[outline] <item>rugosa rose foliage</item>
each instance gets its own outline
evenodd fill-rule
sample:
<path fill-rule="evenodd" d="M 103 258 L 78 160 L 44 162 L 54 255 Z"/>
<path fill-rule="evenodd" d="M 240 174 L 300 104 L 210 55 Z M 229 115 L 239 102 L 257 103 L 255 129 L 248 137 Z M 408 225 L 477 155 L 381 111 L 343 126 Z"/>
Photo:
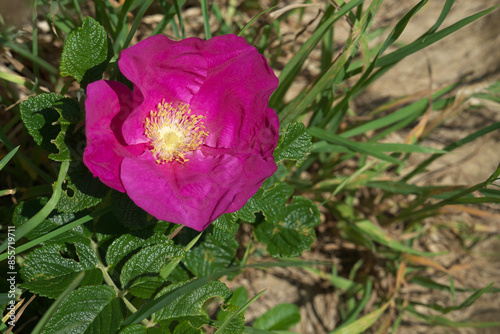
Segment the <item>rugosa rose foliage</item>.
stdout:
<path fill-rule="evenodd" d="M 133 84 L 133 91 L 120 82 L 101 80 L 87 85 L 86 126 L 87 145 L 82 159 L 92 173 L 108 186 L 125 193 L 140 207 L 158 219 L 183 224 L 200 232 L 221 215 L 239 210 L 277 168 L 273 155 L 279 136 L 279 122 L 276 114 L 268 105 L 269 97 L 276 88 L 278 80 L 262 55 L 242 38 L 232 35 L 217 36 L 207 41 L 196 38 L 173 41 L 159 34 L 148 38 L 122 52 L 118 62 L 121 71 Z"/>

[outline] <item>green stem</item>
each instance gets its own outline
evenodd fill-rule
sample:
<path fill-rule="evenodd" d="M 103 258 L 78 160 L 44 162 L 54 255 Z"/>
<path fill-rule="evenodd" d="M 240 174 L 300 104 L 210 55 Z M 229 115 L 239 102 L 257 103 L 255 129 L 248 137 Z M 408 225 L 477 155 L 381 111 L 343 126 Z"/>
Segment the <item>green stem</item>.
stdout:
<path fill-rule="evenodd" d="M 110 286 L 114 289 L 117 296 L 122 299 L 128 310 L 133 314 L 137 312 L 137 310 L 134 305 L 130 303 L 130 302 L 125 296 L 127 292 L 123 291 L 118 288 L 109 274 L 109 267 L 104 266 L 104 264 L 99 253 L 98 244 L 91 239 L 91 247 L 94 251 L 96 255 L 98 261 L 97 266 L 103 274 L 103 278 L 107 285 Z M 152 323 L 147 319 L 143 319 L 141 322 L 148 327 L 152 327 Z"/>
<path fill-rule="evenodd" d="M 28 233 L 46 219 L 58 203 L 62 193 L 62 184 L 65 178 L 69 168 L 69 161 L 64 161 L 66 162 L 62 162 L 58 178 L 54 185 L 54 191 L 50 199 L 47 203 L 41 210 L 25 223 L 16 229 L 15 236 L 16 241 Z M 4 252 L 8 246 L 7 238 L 0 247 L 0 252 Z"/>

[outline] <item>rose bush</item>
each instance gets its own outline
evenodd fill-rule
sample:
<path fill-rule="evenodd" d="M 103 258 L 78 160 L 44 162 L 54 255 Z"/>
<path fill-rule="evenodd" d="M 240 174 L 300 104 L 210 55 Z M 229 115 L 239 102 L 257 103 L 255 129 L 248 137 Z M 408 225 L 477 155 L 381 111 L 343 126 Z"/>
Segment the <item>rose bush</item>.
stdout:
<path fill-rule="evenodd" d="M 93 174 L 110 187 L 125 193 L 140 207 L 158 219 L 179 223 L 200 231 L 221 215 L 239 210 L 277 168 L 273 155 L 279 136 L 279 122 L 276 114 L 268 105 L 269 97 L 276 88 L 278 80 L 262 55 L 242 38 L 232 35 L 218 36 L 206 41 L 196 38 L 173 41 L 164 36 L 156 35 L 122 51 L 118 63 L 122 74 L 133 83 L 133 91 L 120 82 L 101 80 L 88 84 L 86 103 L 86 127 L 87 145 L 83 156 L 84 162 Z"/>

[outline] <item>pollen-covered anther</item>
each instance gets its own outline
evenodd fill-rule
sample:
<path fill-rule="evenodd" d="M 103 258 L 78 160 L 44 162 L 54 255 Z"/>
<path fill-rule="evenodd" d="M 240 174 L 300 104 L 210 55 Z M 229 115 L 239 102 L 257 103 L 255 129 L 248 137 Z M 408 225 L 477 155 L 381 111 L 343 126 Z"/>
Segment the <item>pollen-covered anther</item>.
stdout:
<path fill-rule="evenodd" d="M 186 156 L 189 152 L 196 150 L 204 141 L 208 134 L 204 126 L 202 120 L 206 117 L 199 115 L 191 115 L 191 111 L 189 105 L 181 103 L 175 106 L 162 100 L 158 105 L 156 109 L 151 111 L 144 124 L 145 134 L 151 141 L 151 151 L 156 162 L 159 164 L 175 161 L 183 163 L 189 160 Z"/>

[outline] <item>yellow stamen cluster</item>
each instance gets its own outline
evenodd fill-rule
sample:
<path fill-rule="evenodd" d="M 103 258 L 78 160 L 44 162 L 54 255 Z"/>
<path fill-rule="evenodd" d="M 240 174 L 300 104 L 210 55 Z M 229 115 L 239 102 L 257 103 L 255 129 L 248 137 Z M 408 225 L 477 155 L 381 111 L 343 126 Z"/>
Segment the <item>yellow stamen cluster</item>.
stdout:
<path fill-rule="evenodd" d="M 151 151 L 157 163 L 162 164 L 168 162 L 175 161 L 183 163 L 189 160 L 185 157 L 187 153 L 196 149 L 203 143 L 208 134 L 201 120 L 206 117 L 199 115 L 191 115 L 191 111 L 189 105 L 181 103 L 175 107 L 170 103 L 163 101 L 157 105 L 157 109 L 151 111 L 149 117 L 146 118 L 144 126 L 145 130 L 145 134 L 151 141 Z"/>

